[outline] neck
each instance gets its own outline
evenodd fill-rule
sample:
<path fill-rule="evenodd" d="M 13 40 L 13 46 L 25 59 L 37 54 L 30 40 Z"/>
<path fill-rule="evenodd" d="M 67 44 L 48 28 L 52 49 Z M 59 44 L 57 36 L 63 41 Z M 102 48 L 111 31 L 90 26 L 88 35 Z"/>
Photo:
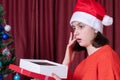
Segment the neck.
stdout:
<path fill-rule="evenodd" d="M 86 48 L 89 56 L 99 49 L 101 48 L 95 48 L 94 46 L 90 45 L 87 47 Z"/>

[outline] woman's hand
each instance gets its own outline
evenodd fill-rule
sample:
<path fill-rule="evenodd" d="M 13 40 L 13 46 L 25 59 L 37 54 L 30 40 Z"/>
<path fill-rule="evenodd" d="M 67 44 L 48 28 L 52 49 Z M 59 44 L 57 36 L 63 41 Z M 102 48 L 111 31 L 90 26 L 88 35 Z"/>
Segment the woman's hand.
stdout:
<path fill-rule="evenodd" d="M 76 42 L 76 38 L 74 38 L 72 32 L 70 32 L 70 36 L 68 46 L 67 44 L 65 56 L 63 62 L 63 64 L 69 66 L 72 61 L 73 61 L 75 53 L 74 55 L 74 53 L 73 48 Z"/>
<path fill-rule="evenodd" d="M 52 77 L 56 80 L 63 80 L 61 79 L 60 78 L 60 77 L 53 73 L 52 72 Z"/>

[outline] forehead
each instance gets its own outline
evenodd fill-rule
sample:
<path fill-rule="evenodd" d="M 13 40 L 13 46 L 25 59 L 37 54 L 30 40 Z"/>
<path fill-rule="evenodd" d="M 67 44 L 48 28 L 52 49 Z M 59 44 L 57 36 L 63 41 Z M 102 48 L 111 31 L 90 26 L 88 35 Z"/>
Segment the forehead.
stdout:
<path fill-rule="evenodd" d="M 94 30 L 95 30 L 95 29 L 88 25 L 81 22 L 75 21 L 73 23 L 72 21 L 72 26 L 71 24 L 72 28 L 79 26 L 82 26 L 90 28 Z"/>

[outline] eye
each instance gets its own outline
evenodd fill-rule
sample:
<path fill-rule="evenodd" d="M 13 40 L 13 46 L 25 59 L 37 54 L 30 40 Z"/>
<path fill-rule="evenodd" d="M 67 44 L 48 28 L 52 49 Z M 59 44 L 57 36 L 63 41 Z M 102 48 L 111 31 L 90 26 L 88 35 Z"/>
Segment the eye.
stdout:
<path fill-rule="evenodd" d="M 76 29 L 73 25 L 72 27 L 74 31 Z"/>
<path fill-rule="evenodd" d="M 79 28 L 83 28 L 84 26 L 83 25 L 79 25 Z"/>

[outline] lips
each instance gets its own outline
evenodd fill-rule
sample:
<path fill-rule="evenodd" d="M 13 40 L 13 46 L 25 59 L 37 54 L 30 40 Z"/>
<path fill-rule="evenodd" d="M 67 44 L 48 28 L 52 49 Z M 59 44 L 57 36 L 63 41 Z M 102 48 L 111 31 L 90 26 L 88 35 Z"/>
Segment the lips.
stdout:
<path fill-rule="evenodd" d="M 77 38 L 77 42 L 80 43 L 81 41 L 80 37 L 78 40 Z"/>

